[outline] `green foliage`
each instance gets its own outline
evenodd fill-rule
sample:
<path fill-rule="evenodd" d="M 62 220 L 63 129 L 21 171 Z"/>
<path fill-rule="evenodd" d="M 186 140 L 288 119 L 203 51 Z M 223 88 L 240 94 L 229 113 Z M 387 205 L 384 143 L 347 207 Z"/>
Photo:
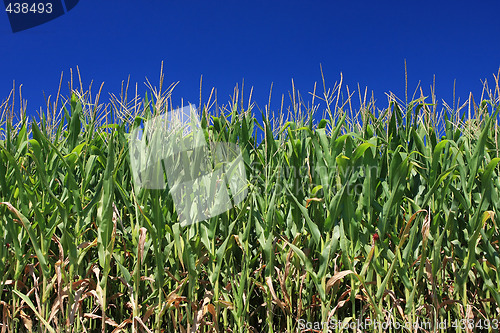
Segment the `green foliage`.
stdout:
<path fill-rule="evenodd" d="M 139 188 L 134 185 L 127 142 L 132 128 L 168 109 L 171 100 L 154 93 L 143 101 L 143 109 L 131 118 L 120 118 L 119 109 L 115 125 L 98 121 L 96 106 L 75 92 L 61 118 L 51 125 L 43 116 L 42 125 L 24 118 L 17 124 L 0 118 L 0 222 L 0 314 L 4 314 L 0 327 L 12 332 L 35 326 L 53 332 L 55 327 L 71 332 L 91 331 L 222 332 L 295 332 L 305 328 L 299 322 L 353 322 L 368 319 L 409 325 L 467 319 L 492 321 L 500 316 L 500 236 L 498 228 L 500 209 L 498 96 L 477 106 L 469 102 L 475 117 L 447 119 L 442 128 L 433 128 L 431 106 L 423 97 L 406 105 L 391 101 L 387 109 L 376 111 L 373 105 L 362 105 L 361 119 L 347 115 L 340 100 L 332 110 L 335 90 L 325 94 L 326 116 L 317 125 L 298 111 L 277 123 L 274 118 L 263 115 L 260 121 L 235 101 L 228 111 L 212 116 L 205 105 L 200 123 L 207 143 L 230 142 L 240 145 L 248 179 L 248 196 L 239 205 L 211 219 L 182 227 L 169 191 Z"/>

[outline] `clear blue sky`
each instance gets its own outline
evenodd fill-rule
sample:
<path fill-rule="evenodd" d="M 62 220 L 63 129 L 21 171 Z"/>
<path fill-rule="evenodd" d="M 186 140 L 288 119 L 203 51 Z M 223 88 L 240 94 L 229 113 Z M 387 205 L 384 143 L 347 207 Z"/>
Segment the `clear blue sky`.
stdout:
<path fill-rule="evenodd" d="M 315 81 L 321 82 L 320 67 L 321 63 L 330 88 L 343 72 L 345 83 L 357 91 L 357 84 L 374 91 L 379 109 L 387 106 L 384 92 L 393 91 L 404 99 L 404 59 L 408 67 L 409 91 L 413 91 L 420 80 L 427 96 L 435 74 L 437 96 L 452 103 L 453 82 L 456 78 L 456 94 L 465 100 L 470 90 L 477 95 L 481 92 L 481 79 L 492 81 L 500 66 L 500 5 L 499 1 L 281 1 L 249 1 L 81 0 L 78 5 L 66 14 L 45 24 L 12 34 L 6 12 L 0 13 L 0 100 L 5 100 L 13 84 L 23 84 L 23 96 L 28 99 L 28 109 L 31 114 L 44 104 L 43 93 L 56 95 L 61 71 L 67 83 L 70 69 L 79 66 L 85 86 L 93 79 L 95 90 L 104 80 L 106 92 L 119 93 L 121 81 L 129 76 L 145 91 L 143 83 L 147 76 L 154 85 L 158 82 L 160 63 L 164 61 L 166 83 L 181 81 L 174 93 L 174 102 L 181 99 L 198 104 L 200 75 L 203 75 L 203 100 L 207 98 L 211 87 L 217 87 L 220 102 L 227 101 L 236 83 L 245 80 L 245 92 L 248 97 L 249 86 L 254 86 L 254 100 L 262 108 L 267 102 L 270 85 L 274 82 L 272 108 L 279 109 L 282 94 L 290 91 L 292 78 L 303 95 L 312 90 Z M 62 93 L 69 93 L 65 84 Z"/>

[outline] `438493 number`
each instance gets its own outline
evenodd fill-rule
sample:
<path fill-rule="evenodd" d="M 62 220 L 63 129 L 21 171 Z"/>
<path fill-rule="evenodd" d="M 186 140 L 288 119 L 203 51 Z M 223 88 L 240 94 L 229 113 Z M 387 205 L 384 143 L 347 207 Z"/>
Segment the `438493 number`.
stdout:
<path fill-rule="evenodd" d="M 52 14 L 53 6 L 51 2 L 43 2 L 30 4 L 21 2 L 16 2 L 14 3 L 9 3 L 6 8 L 6 12 L 10 14 L 26 14 L 30 13 L 37 14 Z"/>

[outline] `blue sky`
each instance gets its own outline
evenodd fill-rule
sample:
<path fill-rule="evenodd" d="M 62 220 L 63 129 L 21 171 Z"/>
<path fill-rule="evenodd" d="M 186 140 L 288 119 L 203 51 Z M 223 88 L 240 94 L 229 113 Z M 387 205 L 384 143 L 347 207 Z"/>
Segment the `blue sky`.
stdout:
<path fill-rule="evenodd" d="M 182 1 L 80 0 L 79 4 L 66 14 L 52 21 L 25 31 L 12 34 L 6 12 L 0 14 L 0 100 L 5 100 L 14 82 L 23 85 L 23 97 L 28 100 L 28 111 L 32 114 L 44 104 L 43 93 L 56 95 L 61 72 L 64 72 L 63 94 L 68 94 L 69 69 L 79 66 L 85 87 L 94 80 L 94 92 L 102 81 L 106 92 L 119 93 L 121 82 L 130 75 L 132 83 L 138 82 L 141 91 L 145 91 L 144 83 L 146 76 L 155 85 L 158 81 L 160 66 L 163 60 L 166 84 L 179 81 L 172 100 L 199 103 L 199 76 L 203 75 L 203 101 L 207 99 L 211 88 L 216 86 L 220 103 L 227 102 L 235 84 L 245 82 L 245 95 L 254 87 L 254 100 L 261 109 L 267 103 L 270 85 L 274 83 L 271 107 L 275 110 L 280 108 L 281 94 L 291 90 L 291 79 L 306 99 L 315 82 L 321 83 L 320 64 L 322 64 L 328 88 L 343 75 L 345 84 L 357 92 L 357 84 L 374 92 L 379 109 L 388 106 L 384 92 L 392 91 L 404 99 L 404 62 L 406 58 L 408 70 L 408 87 L 411 94 L 420 81 L 426 95 L 436 75 L 436 95 L 452 104 L 454 79 L 456 83 L 457 98 L 466 99 L 470 90 L 479 98 L 482 78 L 492 82 L 500 66 L 500 1 L 314 1 Z"/>

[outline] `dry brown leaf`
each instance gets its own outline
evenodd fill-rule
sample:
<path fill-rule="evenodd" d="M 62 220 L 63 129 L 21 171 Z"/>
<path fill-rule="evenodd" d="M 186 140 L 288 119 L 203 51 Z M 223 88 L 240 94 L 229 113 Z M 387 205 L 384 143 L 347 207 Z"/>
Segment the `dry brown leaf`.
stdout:
<path fill-rule="evenodd" d="M 444 300 L 444 301 L 440 303 L 439 307 L 442 308 L 448 305 L 455 304 L 460 304 L 460 302 L 455 300 L 447 299 L 449 300 Z"/>
<path fill-rule="evenodd" d="M 472 310 L 472 306 L 469 304 L 467 304 L 466 315 L 466 321 L 467 323 L 472 322 L 474 322 L 474 315 Z M 473 329 L 470 328 L 469 325 L 465 325 L 466 327 L 466 333 L 473 332 Z"/>
<path fill-rule="evenodd" d="M 411 222 L 415 219 L 418 213 L 423 212 L 428 212 L 424 209 L 419 209 L 421 210 L 416 211 L 410 218 L 406 224 L 404 229 L 401 230 L 398 238 L 402 241 L 399 242 L 403 242 L 403 238 L 405 238 L 407 237 L 411 226 Z"/>
<path fill-rule="evenodd" d="M 432 273 L 432 267 L 429 260 L 427 259 L 426 258 L 425 267 L 425 273 L 426 271 L 427 278 L 432 285 L 434 284 L 434 279 Z"/>
<path fill-rule="evenodd" d="M 405 319 L 407 318 L 401 305 L 404 301 L 401 299 L 396 298 L 396 295 L 394 291 L 385 289 L 384 296 L 389 295 L 392 299 L 401 317 Z"/>
<path fill-rule="evenodd" d="M 212 292 L 207 290 L 205 293 L 203 302 L 196 314 L 193 325 L 190 330 L 191 333 L 193 333 L 197 332 L 201 324 L 203 318 L 206 312 L 205 308 L 210 302 L 213 296 Z"/>
<path fill-rule="evenodd" d="M 60 309 L 62 309 L 61 303 L 63 302 L 64 298 L 68 297 L 67 293 L 66 295 L 62 295 L 61 297 L 57 297 L 52 306 L 48 321 L 49 323 L 56 317 L 57 313 L 61 311 L 61 313 L 64 312 Z"/>
<path fill-rule="evenodd" d="M 234 238 L 236 243 L 240 249 L 244 252 L 245 251 L 243 245 L 242 245 L 238 235 L 233 235 L 233 239 Z"/>
<path fill-rule="evenodd" d="M 430 206 L 429 209 L 423 223 L 421 232 L 423 237 L 424 245 L 429 235 L 430 229 L 431 219 Z"/>
<path fill-rule="evenodd" d="M 213 304 L 209 304 L 205 306 L 204 312 L 208 312 L 210 313 L 212 317 L 213 327 L 217 333 L 219 332 L 218 322 L 217 319 L 217 315 L 215 307 Z"/>
<path fill-rule="evenodd" d="M 84 313 L 83 317 L 85 318 L 94 319 L 101 319 L 101 316 L 96 314 L 90 313 Z"/>
<path fill-rule="evenodd" d="M 81 297 L 83 293 L 86 289 L 86 283 L 85 285 L 78 289 L 76 292 L 73 305 L 72 306 L 72 307 L 69 318 L 69 324 L 72 325 L 73 325 L 75 316 L 78 309 L 82 300 L 80 300 Z"/>
<path fill-rule="evenodd" d="M 39 277 L 35 274 L 34 267 L 32 264 L 28 264 L 25 269 L 26 275 L 31 275 L 33 280 L 34 284 L 33 288 L 27 293 L 27 297 L 28 296 L 33 293 L 35 296 L 36 303 L 38 312 L 42 314 L 41 305 L 39 294 L 38 291 L 40 287 L 39 286 Z"/>
<path fill-rule="evenodd" d="M 144 245 L 145 245 L 147 229 L 143 227 L 142 226 L 139 230 L 138 252 L 138 256 L 139 264 L 142 264 L 143 260 L 144 250 Z"/>
<path fill-rule="evenodd" d="M 110 325 L 114 327 L 118 327 L 119 325 L 114 321 L 110 318 L 106 316 L 106 321 L 105 319 L 106 324 Z"/>
<path fill-rule="evenodd" d="M 268 286 L 274 301 L 283 311 L 286 311 L 286 304 L 279 299 L 276 294 L 274 290 L 271 278 L 270 276 L 266 277 L 266 283 Z"/>
<path fill-rule="evenodd" d="M 83 242 L 76 247 L 79 249 L 81 249 L 86 248 L 92 246 L 97 246 L 97 238 L 92 242 Z"/>
<path fill-rule="evenodd" d="M 329 279 L 326 285 L 326 293 L 328 294 L 332 286 L 334 285 L 346 276 L 350 274 L 354 274 L 354 271 L 350 270 L 345 270 L 335 274 L 334 276 Z"/>
<path fill-rule="evenodd" d="M 180 303 L 181 302 L 186 302 L 188 301 L 186 297 L 182 296 L 177 295 L 179 294 L 170 294 L 167 300 L 166 301 L 166 306 L 170 306 L 173 302 L 177 309 Z"/>
<path fill-rule="evenodd" d="M 140 325 L 141 323 L 142 328 L 144 328 L 145 329 L 147 333 L 152 333 L 154 332 L 150 330 L 139 317 L 135 317 L 134 320 L 138 322 Z"/>
<path fill-rule="evenodd" d="M 155 279 L 150 277 L 145 276 L 141 276 L 141 281 L 146 281 L 155 282 Z"/>
<path fill-rule="evenodd" d="M 216 313 L 215 308 L 213 304 L 210 304 L 206 305 L 206 311 L 207 311 L 212 315 L 214 322 L 215 322 L 217 315 L 216 317 Z"/>
<path fill-rule="evenodd" d="M 290 261 L 293 256 L 293 251 L 290 249 L 287 255 L 284 272 L 280 279 L 280 284 L 282 291 L 284 295 L 285 301 L 287 307 L 290 311 L 291 305 L 290 306 L 291 301 L 291 297 L 288 293 L 286 286 L 286 280 L 289 274 L 291 262 Z"/>
<path fill-rule="evenodd" d="M 321 198 L 310 198 L 306 200 L 306 208 L 308 208 L 309 204 L 313 201 L 317 202 L 321 202 L 324 200 Z"/>
<path fill-rule="evenodd" d="M 348 289 L 340 296 L 336 306 L 331 310 L 328 316 L 328 318 L 331 318 L 335 313 L 338 309 L 342 308 L 345 304 L 345 303 L 349 302 L 349 299 L 346 299 L 350 293 L 350 289 Z"/>
<path fill-rule="evenodd" d="M 81 326 L 83 330 L 84 333 L 87 333 L 87 330 L 84 324 L 83 319 L 84 319 L 83 317 L 79 317 Z"/>
<path fill-rule="evenodd" d="M 64 312 L 63 305 L 63 301 L 62 280 L 61 263 L 62 265 L 63 260 L 60 259 L 55 263 L 55 267 L 57 279 L 57 302 L 59 305 L 59 310 L 62 314 Z M 62 248 L 59 250 L 62 251 Z M 60 244 L 59 242 L 59 246 L 61 246 Z"/>
<path fill-rule="evenodd" d="M 0 304 L 3 306 L 2 317 L 2 322 L 4 323 L 1 333 L 5 333 L 7 328 L 7 325 L 6 325 L 11 317 L 9 309 L 11 307 L 5 302 L 0 300 Z"/>
<path fill-rule="evenodd" d="M 132 323 L 133 321 L 130 319 L 126 319 L 116 327 L 112 332 L 113 333 L 117 333 L 121 331 L 125 326 Z"/>
<path fill-rule="evenodd" d="M 85 284 L 86 287 L 88 285 L 92 290 L 95 286 L 95 284 L 92 284 L 90 279 L 82 279 L 77 281 L 76 281 L 72 283 L 72 289 L 74 290 L 79 289 L 82 284 Z"/>
<path fill-rule="evenodd" d="M 177 278 L 176 279 L 174 275 L 167 270 L 165 268 L 165 271 L 169 277 L 175 281 L 176 283 L 180 283 L 180 282 Z"/>
<path fill-rule="evenodd" d="M 143 322 L 147 322 L 152 314 L 154 313 L 154 309 L 158 306 L 156 305 L 151 305 L 151 306 L 147 308 L 146 312 L 142 319 Z"/>
<path fill-rule="evenodd" d="M 20 312 L 20 315 L 24 325 L 29 332 L 31 333 L 32 331 L 32 324 L 33 324 L 31 319 L 22 309 Z"/>
<path fill-rule="evenodd" d="M 101 319 L 103 318 L 99 315 L 91 313 L 85 313 L 84 316 L 85 318 L 94 319 Z M 114 321 L 110 318 L 108 317 L 107 316 L 105 320 L 106 324 L 107 324 L 114 327 L 118 327 L 119 325 Z"/>

